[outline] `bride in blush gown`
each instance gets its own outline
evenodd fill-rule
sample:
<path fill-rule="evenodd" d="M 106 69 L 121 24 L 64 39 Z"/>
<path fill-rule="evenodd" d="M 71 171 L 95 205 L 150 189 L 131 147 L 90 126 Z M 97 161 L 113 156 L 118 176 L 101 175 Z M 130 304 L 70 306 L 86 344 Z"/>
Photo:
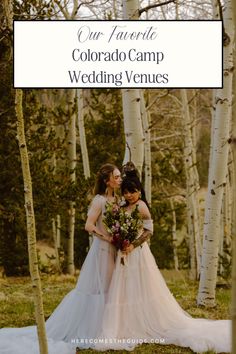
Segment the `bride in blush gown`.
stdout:
<path fill-rule="evenodd" d="M 189 347 L 194 351 L 200 353 L 205 351 L 212 350 L 218 353 L 230 352 L 231 346 L 231 320 L 210 320 L 198 318 L 193 318 L 181 308 L 169 290 L 157 266 L 148 244 L 148 238 L 153 230 L 151 216 L 147 204 L 142 199 L 142 187 L 134 168 L 127 171 L 121 185 L 122 193 L 126 201 L 126 210 L 130 213 L 137 205 L 143 221 L 143 233 L 125 250 L 125 265 L 122 264 L 121 259 L 124 255 L 121 251 L 118 251 L 116 262 L 111 281 L 98 342 L 94 347 L 98 350 L 118 349 L 131 350 L 141 343 L 173 344 L 184 347 Z"/>
<path fill-rule="evenodd" d="M 49 354 L 75 354 L 75 348 L 78 346 L 85 348 L 91 347 L 91 342 L 97 337 L 101 327 L 101 319 L 103 315 L 107 294 L 115 263 L 116 251 L 114 247 L 111 243 L 111 237 L 105 229 L 102 221 L 106 203 L 115 201 L 114 190 L 120 186 L 121 180 L 120 172 L 117 167 L 111 164 L 104 164 L 98 172 L 95 190 L 95 196 L 90 206 L 85 227 L 87 231 L 93 233 L 94 236 L 92 244 L 81 270 L 76 287 L 72 291 L 68 293 L 49 318 L 46 323 L 46 329 L 48 340 Z M 22 328 L 5 328 L 0 330 L 0 354 L 39 354 L 36 326 L 31 326 Z"/>

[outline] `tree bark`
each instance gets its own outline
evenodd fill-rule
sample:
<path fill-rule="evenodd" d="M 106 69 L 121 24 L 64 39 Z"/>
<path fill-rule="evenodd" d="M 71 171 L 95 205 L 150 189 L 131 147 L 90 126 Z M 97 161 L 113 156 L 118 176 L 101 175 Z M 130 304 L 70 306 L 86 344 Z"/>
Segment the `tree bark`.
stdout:
<path fill-rule="evenodd" d="M 67 141 L 68 155 L 68 161 L 70 177 L 71 185 L 75 184 L 76 176 L 75 170 L 76 166 L 76 122 L 74 106 L 75 102 L 75 90 L 71 88 L 68 92 L 68 109 L 69 121 Z M 69 201 L 68 215 L 69 215 L 68 231 L 67 250 L 67 272 L 72 275 L 75 273 L 74 260 L 74 240 L 75 218 L 75 201 Z"/>
<path fill-rule="evenodd" d="M 152 177 L 151 156 L 151 137 L 149 123 L 150 125 L 149 113 L 147 112 L 145 103 L 143 90 L 140 90 L 141 104 L 141 113 L 143 128 L 145 141 L 144 139 L 144 173 L 145 177 L 144 184 L 144 188 L 147 201 L 151 207 L 152 195 L 152 189 L 151 191 L 152 183 Z"/>
<path fill-rule="evenodd" d="M 219 257 L 220 255 L 219 264 L 219 273 L 222 277 L 227 269 L 225 267 L 225 263 L 226 261 L 226 266 L 227 268 L 231 260 L 231 256 L 230 256 L 232 248 L 231 230 L 232 220 L 231 194 L 233 186 L 231 188 L 230 184 L 229 175 L 228 173 L 224 189 L 222 202 L 221 221 L 220 219 L 221 225 L 220 239 L 219 246 Z"/>
<path fill-rule="evenodd" d="M 89 158 L 86 139 L 86 134 L 84 124 L 84 109 L 83 90 L 81 89 L 77 89 L 77 97 L 78 117 L 78 125 L 80 142 L 81 154 L 82 155 L 83 169 L 85 179 L 87 179 L 91 177 L 90 168 Z M 93 239 L 93 238 L 92 234 L 89 234 L 89 246 L 91 247 Z"/>
<path fill-rule="evenodd" d="M 54 243 L 55 257 L 55 267 L 57 272 L 60 273 L 61 273 L 61 269 L 60 260 L 58 243 L 57 236 L 58 231 L 57 224 L 57 218 L 53 217 L 52 220 L 52 234 Z M 56 153 L 54 150 L 52 158 L 53 174 L 55 176 L 57 169 L 57 160 Z M 52 126 L 54 126 L 54 122 L 52 117 Z M 59 216 L 58 214 L 57 216 Z"/>
<path fill-rule="evenodd" d="M 215 103 L 214 112 L 215 110 L 215 116 L 213 120 L 214 124 L 212 127 L 213 147 L 209 170 L 208 190 L 206 202 L 205 213 L 202 260 L 200 280 L 197 303 L 203 305 L 210 307 L 215 306 L 215 290 L 217 278 L 218 257 L 220 224 L 220 216 L 222 204 L 223 190 L 226 180 L 228 161 L 229 143 L 230 125 L 232 109 L 232 83 L 233 61 L 233 34 L 232 11 L 230 1 L 226 1 L 225 5 L 224 24 L 225 28 L 224 53 L 224 88 L 216 90 Z"/>
<path fill-rule="evenodd" d="M 172 238 L 173 246 L 174 262 L 175 270 L 179 270 L 178 252 L 177 251 L 177 242 L 176 225 L 176 215 L 174 207 L 174 202 L 172 198 L 170 198 L 170 204 L 172 216 Z"/>
<path fill-rule="evenodd" d="M 60 273 L 61 273 L 60 261 L 58 245 L 57 238 L 57 226 L 56 219 L 54 218 L 52 218 L 52 232 L 54 244 L 55 256 L 55 267 L 57 272 Z"/>
<path fill-rule="evenodd" d="M 35 220 L 34 213 L 32 189 L 32 185 L 29 162 L 27 147 L 25 138 L 24 125 L 23 111 L 22 106 L 22 90 L 16 88 L 15 105 L 17 120 L 17 135 L 19 146 L 20 151 L 24 185 L 25 205 L 27 225 L 27 232 L 30 272 L 34 297 L 35 309 L 35 316 L 36 318 L 38 335 L 40 351 L 41 354 L 48 354 L 47 340 L 46 336 L 44 316 L 42 295 L 41 282 L 39 274 L 38 261 L 36 246 L 36 239 Z"/>
<path fill-rule="evenodd" d="M 140 99 L 139 90 L 135 89 L 122 89 L 122 98 L 124 121 L 124 129 L 126 142 L 126 146 L 125 155 L 123 163 L 124 164 L 129 161 L 133 162 L 141 175 L 143 165 L 144 153 L 144 140 L 142 128 L 141 114 L 140 105 Z"/>
<path fill-rule="evenodd" d="M 232 264 L 232 296 L 231 307 L 232 329 L 232 354 L 236 354 L 236 335 L 235 337 L 236 329 L 236 182 L 235 175 L 234 173 L 233 188 L 233 219 L 232 221 L 233 225 L 232 229 L 233 233 L 233 254 L 232 259 L 233 257 Z M 233 162 L 235 172 L 236 170 L 236 110 L 234 110 L 233 115 L 233 133 L 232 137 L 233 147 Z M 234 84 L 234 105 L 236 105 L 236 81 Z M 233 6 L 235 6 L 234 11 L 234 21 L 236 27 L 236 5 Z M 234 64 L 235 66 L 236 64 L 236 58 L 235 59 Z M 236 40 L 236 35 L 235 37 L 235 42 Z M 236 56 L 235 54 L 234 54 L 235 58 Z"/>
<path fill-rule="evenodd" d="M 144 138 L 143 134 L 142 125 L 140 103 L 140 93 L 138 89 L 122 89 L 122 98 L 124 121 L 124 127 L 126 143 L 126 147 L 124 159 L 123 164 L 131 160 L 135 165 L 139 172 L 141 176 L 143 166 L 144 154 Z M 123 19 L 134 20 L 139 19 L 139 0 L 123 0 Z"/>
<path fill-rule="evenodd" d="M 68 161 L 70 173 L 70 178 L 71 184 L 75 183 L 76 177 L 75 171 L 76 165 L 76 120 L 74 107 L 75 101 L 75 89 L 68 89 L 68 105 L 69 123 L 67 141 L 67 145 Z M 75 201 L 69 201 L 68 213 L 69 217 L 68 226 L 67 254 L 66 267 L 67 273 L 72 275 L 75 273 L 74 258 L 74 240 L 75 218 Z M 73 0 L 72 3 L 68 2 L 63 5 L 59 0 L 54 4 L 56 10 L 57 6 L 66 20 L 74 20 L 78 17 L 77 15 L 79 7 L 79 3 L 78 0 Z M 60 230 L 57 222 L 57 234 L 59 234 Z"/>
<path fill-rule="evenodd" d="M 83 99 L 83 93 L 82 89 L 77 89 L 77 97 L 78 117 L 78 122 L 79 134 L 81 151 L 83 164 L 84 177 L 86 179 L 90 178 L 90 168 L 88 152 L 87 148 L 86 137 L 85 129 L 84 124 L 84 118 Z"/>
<path fill-rule="evenodd" d="M 236 354 L 236 335 L 235 337 L 236 329 L 236 172 L 236 114 L 236 110 L 234 107 L 232 114 L 233 118 L 232 121 L 232 141 L 233 163 L 233 177 L 232 182 L 233 190 L 233 215 L 232 220 L 233 242 L 233 259 L 232 264 L 233 262 L 232 269 L 232 300 L 231 307 L 232 329 L 232 354 Z M 233 97 L 233 102 L 235 108 L 236 106 L 236 74 L 235 76 L 236 70 L 236 51 L 235 47 L 236 41 L 236 5 L 235 1 L 232 1 L 233 11 L 234 33 L 234 53 L 233 57 L 234 67 L 234 74 Z"/>
<path fill-rule="evenodd" d="M 196 166 L 195 155 L 196 155 L 194 150 L 195 148 L 193 141 L 192 130 L 192 126 L 194 123 L 191 118 L 190 113 L 188 101 L 187 92 L 185 89 L 180 90 L 182 102 L 183 129 L 184 147 L 184 155 L 183 157 L 185 170 L 186 180 L 186 194 L 187 206 L 188 228 L 189 239 L 190 253 L 190 279 L 198 279 L 200 272 L 200 259 L 201 253 L 200 230 L 200 214 L 199 207 L 198 192 L 200 188 L 199 183 L 198 172 Z"/>

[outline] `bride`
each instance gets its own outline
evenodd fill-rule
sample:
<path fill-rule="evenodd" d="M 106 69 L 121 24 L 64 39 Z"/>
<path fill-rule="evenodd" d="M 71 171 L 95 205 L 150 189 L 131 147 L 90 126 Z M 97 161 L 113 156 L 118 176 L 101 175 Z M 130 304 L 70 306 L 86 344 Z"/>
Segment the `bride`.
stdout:
<path fill-rule="evenodd" d="M 194 319 L 181 308 L 169 290 L 157 266 L 148 244 L 148 238 L 152 232 L 152 222 L 150 213 L 142 191 L 142 186 L 134 168 L 126 171 L 126 176 L 121 183 L 121 190 L 126 202 L 126 211 L 130 213 L 137 205 L 142 219 L 145 232 L 125 249 L 125 266 L 121 263 L 122 252 L 118 251 L 116 262 L 110 285 L 98 343 L 94 347 L 99 350 L 116 349 L 133 350 L 139 343 L 150 343 L 173 344 L 184 347 L 189 347 L 197 353 L 212 350 L 216 352 L 230 352 L 231 342 L 231 326 L 229 320 L 216 320 Z"/>
<path fill-rule="evenodd" d="M 80 342 L 80 347 L 87 348 L 91 346 L 91 340 L 97 337 L 100 331 L 101 321 L 104 311 L 105 303 L 111 278 L 115 264 L 116 252 L 114 247 L 111 243 L 111 237 L 107 232 L 102 221 L 106 203 L 115 201 L 115 190 L 120 187 L 121 179 L 121 174 L 117 167 L 111 164 L 105 164 L 100 169 L 98 173 L 95 188 L 95 196 L 88 211 L 88 215 L 85 227 L 87 231 L 93 233 L 94 236 L 92 244 L 81 270 L 79 278 L 75 289 L 68 293 L 46 322 L 46 329 L 48 340 L 49 354 L 75 354 L 75 348 L 78 346 L 77 339 L 87 339 Z M 36 326 L 31 326 L 22 328 L 5 328 L 0 330 L 0 354 L 39 354 Z"/>

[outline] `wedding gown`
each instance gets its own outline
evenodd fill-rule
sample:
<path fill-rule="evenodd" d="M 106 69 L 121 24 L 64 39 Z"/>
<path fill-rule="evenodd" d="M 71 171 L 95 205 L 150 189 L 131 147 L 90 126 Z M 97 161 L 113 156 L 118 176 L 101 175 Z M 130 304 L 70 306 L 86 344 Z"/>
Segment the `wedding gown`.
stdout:
<path fill-rule="evenodd" d="M 46 329 L 48 340 L 49 354 L 75 354 L 75 349 L 78 345 L 78 339 L 87 339 L 82 344 L 81 340 L 79 346 L 86 349 L 91 346 L 91 341 L 98 336 L 101 326 L 101 319 L 103 315 L 109 286 L 115 263 L 116 252 L 114 248 L 111 244 L 95 237 L 81 270 L 76 287 L 72 291 L 68 293 L 49 318 L 46 323 Z M 39 354 L 36 326 L 31 326 L 22 328 L 5 328 L 0 330 L 0 354 Z M 98 195 L 94 198 L 88 213 L 100 214 L 96 225 L 101 232 L 106 233 L 102 220 L 103 215 L 105 211 L 106 198 L 100 195 Z"/>
<path fill-rule="evenodd" d="M 121 261 L 122 252 L 116 252 L 111 244 L 94 237 L 92 245 L 81 270 L 78 282 L 75 288 L 66 296 L 46 322 L 49 350 L 49 354 L 74 354 L 77 346 L 83 349 L 88 348 L 105 351 L 109 349 L 130 350 L 143 342 L 150 343 L 173 344 L 185 347 L 189 347 L 196 352 L 203 352 L 211 349 L 217 352 L 230 352 L 231 341 L 230 336 L 230 320 L 218 320 L 194 319 L 181 308 L 170 292 L 156 264 L 147 242 L 136 248 L 124 258 L 124 266 Z M 35 326 L 21 328 L 5 328 L 0 330 L 0 354 L 39 354 L 36 330 Z M 97 223 L 101 231 L 105 232 L 101 219 L 105 209 L 106 198 L 96 195 L 89 212 L 95 212 L 102 211 Z M 145 222 L 145 228 L 151 230 L 152 224 L 151 220 Z"/>
<path fill-rule="evenodd" d="M 119 251 L 117 256 L 116 263 L 111 281 L 101 329 L 102 329 L 98 343 L 94 346 L 98 350 L 117 349 L 133 350 L 136 345 L 143 343 L 150 343 L 173 344 L 184 347 L 189 347 L 194 351 L 199 353 L 209 350 L 213 350 L 218 353 L 225 352 L 230 352 L 231 346 L 231 320 L 218 320 L 194 319 L 180 307 L 168 288 L 157 266 L 154 258 L 150 250 L 148 243 L 144 242 L 141 246 L 135 248 L 132 252 L 125 256 L 124 266 L 121 261 L 122 253 Z M 145 221 L 145 228 L 152 230 L 152 225 L 151 221 Z"/>

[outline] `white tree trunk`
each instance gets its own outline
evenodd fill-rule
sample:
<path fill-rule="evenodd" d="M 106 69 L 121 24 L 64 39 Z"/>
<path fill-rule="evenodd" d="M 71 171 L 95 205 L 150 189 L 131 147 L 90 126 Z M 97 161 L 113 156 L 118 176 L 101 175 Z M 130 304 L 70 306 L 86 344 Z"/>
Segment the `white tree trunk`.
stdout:
<path fill-rule="evenodd" d="M 75 171 L 76 163 L 76 119 L 74 110 L 75 96 L 75 90 L 71 88 L 68 92 L 68 104 L 69 108 L 68 111 L 70 119 L 69 126 L 69 130 L 67 138 L 68 148 L 68 156 L 69 168 L 71 172 L 70 177 L 71 182 L 74 183 L 76 179 Z M 74 240 L 75 218 L 75 204 L 72 200 L 69 203 L 68 213 L 69 217 L 68 228 L 67 253 L 67 272 L 70 274 L 74 274 L 75 270 L 74 263 Z M 74 20 L 76 19 L 79 7 L 78 0 L 73 0 L 73 2 L 66 2 L 65 1 L 63 5 L 59 0 L 53 4 L 57 18 L 58 8 L 63 16 L 66 20 Z M 60 232 L 61 222 L 60 215 L 57 215 L 57 239 L 58 249 L 60 246 Z"/>
<path fill-rule="evenodd" d="M 80 143 L 82 158 L 84 175 L 85 179 L 89 178 L 91 174 L 90 172 L 90 168 L 88 152 L 87 148 L 86 137 L 85 129 L 84 124 L 84 109 L 83 90 L 81 89 L 77 89 L 77 97 L 78 117 L 78 123 L 79 133 Z M 89 234 L 89 246 L 91 247 L 93 239 L 93 238 L 92 234 Z"/>
<path fill-rule="evenodd" d="M 15 105 L 17 121 L 17 135 L 21 157 L 21 161 L 24 185 L 25 207 L 26 212 L 27 230 L 28 249 L 29 257 L 29 264 L 35 307 L 35 315 L 36 319 L 39 343 L 40 351 L 41 354 L 48 354 L 47 340 L 46 336 L 44 315 L 42 293 L 41 282 L 39 273 L 37 252 L 36 247 L 36 238 L 35 221 L 33 201 L 32 186 L 28 154 L 25 137 L 23 112 L 22 103 L 22 90 L 16 88 L 15 95 Z"/>
<path fill-rule="evenodd" d="M 231 182 L 228 177 L 226 188 L 226 194 L 224 210 L 225 218 L 224 216 L 225 223 L 224 227 L 225 241 L 225 255 L 229 263 L 232 260 L 230 254 L 232 250 L 232 232 L 231 234 L 232 228 L 232 207 L 233 199 L 232 201 L 233 186 L 230 185 Z"/>
<path fill-rule="evenodd" d="M 57 235 L 56 233 L 57 241 L 57 248 L 59 249 L 61 246 L 61 216 L 58 214 L 56 218 L 56 227 Z"/>
<path fill-rule="evenodd" d="M 123 7 L 123 19 L 135 20 L 139 19 L 139 0 L 124 0 L 122 1 Z"/>
<path fill-rule="evenodd" d="M 233 161 L 232 187 L 233 195 L 233 215 L 232 220 L 233 242 L 233 255 L 232 276 L 232 298 L 231 307 L 232 329 L 232 354 L 236 354 L 236 335 L 235 337 L 236 329 L 236 177 L 236 136 L 236 109 L 233 109 L 233 125 L 232 123 L 233 128 L 232 139 Z M 233 99 L 234 107 L 236 107 L 236 77 L 235 73 L 236 63 L 236 50 L 234 46 L 234 74 Z M 236 44 L 236 5 L 235 1 L 232 2 L 233 8 L 233 12 L 234 30 L 235 28 L 234 35 L 234 45 Z"/>
<path fill-rule="evenodd" d="M 61 216 L 62 215 L 58 214 L 56 216 L 56 236 L 58 252 L 61 246 Z M 63 126 L 56 126 L 55 128 L 56 136 L 60 141 L 61 143 L 65 138 L 65 130 Z M 56 168 L 61 167 L 62 163 L 63 163 L 60 159 L 56 158 Z"/>
<path fill-rule="evenodd" d="M 144 136 L 145 140 L 144 141 L 144 171 L 145 177 L 144 184 L 144 188 L 146 196 L 147 201 L 151 206 L 151 199 L 152 193 L 151 189 L 152 185 L 152 178 L 151 157 L 151 137 L 149 123 L 150 125 L 149 113 L 147 112 L 145 103 L 143 90 L 140 90 L 141 104 L 141 114 L 143 126 Z"/>
<path fill-rule="evenodd" d="M 219 242 L 220 222 L 220 216 L 222 204 L 223 190 L 226 180 L 228 161 L 229 139 L 232 103 L 232 94 L 233 42 L 233 35 L 232 31 L 233 27 L 231 6 L 230 1 L 225 1 L 225 8 L 224 19 L 225 31 L 228 37 L 224 42 L 224 88 L 216 90 L 215 105 L 215 116 L 212 127 L 214 131 L 212 134 L 214 142 L 210 164 L 209 171 L 208 189 L 205 210 L 203 248 L 201 272 L 198 296 L 197 300 L 199 304 L 211 307 L 215 305 L 215 291 L 217 276 Z"/>
<path fill-rule="evenodd" d="M 61 273 L 61 270 L 59 252 L 57 238 L 58 232 L 60 232 L 57 228 L 57 216 L 52 218 L 52 235 L 54 243 L 55 255 L 55 267 L 57 271 L 57 272 Z M 52 98 L 52 93 L 46 89 L 44 89 L 38 93 L 43 105 L 48 109 L 49 107 L 52 111 L 55 103 Z M 52 113 L 48 118 L 48 120 L 50 123 L 48 126 L 48 134 L 51 128 L 55 131 L 56 138 L 61 140 L 62 141 L 64 137 L 61 136 L 61 128 L 55 125 L 54 116 Z M 53 151 L 52 156 L 51 162 L 53 170 L 53 176 L 55 176 L 57 172 L 58 163 L 56 151 Z"/>
<path fill-rule="evenodd" d="M 123 162 L 124 164 L 129 161 L 132 160 L 139 172 L 141 177 L 144 157 L 144 138 L 143 134 L 142 125 L 140 103 L 140 93 L 138 89 L 122 89 L 122 98 L 124 121 L 124 129 L 126 142 L 126 146 L 124 160 Z M 135 20 L 139 19 L 139 0 L 123 0 L 123 19 Z"/>
<path fill-rule="evenodd" d="M 75 183 L 76 177 L 75 169 L 76 167 L 76 120 L 74 108 L 75 100 L 75 89 L 70 89 L 68 93 L 68 105 L 69 121 L 67 141 L 68 155 L 68 162 L 70 174 L 70 180 L 72 184 Z M 73 275 L 75 271 L 74 262 L 74 240 L 75 218 L 75 202 L 70 200 L 69 205 L 68 213 L 69 217 L 68 229 L 67 252 L 67 272 L 72 275 Z"/>
<path fill-rule="evenodd" d="M 56 271 L 59 273 L 61 273 L 60 259 L 59 254 L 59 250 L 57 238 L 58 231 L 57 226 L 57 218 L 52 218 L 52 234 L 54 243 L 55 257 L 55 263 Z M 52 159 L 53 169 L 53 175 L 57 174 L 56 173 L 57 167 L 57 161 L 56 154 L 54 151 Z M 54 122 L 52 122 L 52 123 L 54 127 Z M 59 216 L 58 214 L 57 216 Z"/>
<path fill-rule="evenodd" d="M 141 114 L 140 105 L 140 99 L 139 90 L 133 89 L 122 89 L 122 100 L 123 106 L 124 124 L 124 128 L 126 143 L 125 157 L 124 158 L 123 165 L 127 162 L 132 160 L 138 170 L 141 175 L 143 165 L 144 153 L 144 138 L 142 128 Z"/>
<path fill-rule="evenodd" d="M 190 113 L 188 101 L 187 92 L 185 89 L 180 90 L 182 102 L 183 129 L 184 147 L 184 156 L 183 156 L 186 178 L 186 193 L 187 205 L 188 227 L 189 238 L 190 254 L 190 279 L 198 279 L 200 272 L 200 259 L 201 253 L 200 230 L 200 216 L 198 194 L 198 190 L 200 189 L 199 184 L 198 172 L 196 166 L 196 158 L 195 147 L 193 141 L 192 130 L 192 126 L 194 123 L 191 118 Z"/>
<path fill-rule="evenodd" d="M 219 262 L 219 274 L 222 276 L 225 270 L 224 264 L 223 260 L 227 261 L 226 265 L 227 264 L 231 261 L 231 257 L 230 255 L 232 247 L 231 233 L 232 217 L 231 194 L 231 190 L 229 178 L 229 174 L 228 173 L 224 189 L 222 202 L 221 223 L 221 228 L 219 246 L 219 253 L 220 257 Z"/>
<path fill-rule="evenodd" d="M 170 198 L 170 204 L 172 215 L 172 236 L 173 246 L 174 262 L 175 270 L 179 270 L 179 265 L 177 249 L 177 242 L 176 225 L 176 215 L 174 206 L 174 202 L 172 198 Z"/>
<path fill-rule="evenodd" d="M 233 197 L 233 191 L 235 178 L 234 163 L 233 147 L 231 146 L 230 145 L 229 154 L 229 163 L 228 167 L 229 171 L 229 190 L 228 195 L 229 199 L 228 204 L 228 208 L 227 225 L 231 225 L 229 227 L 229 230 L 231 246 L 232 247 L 233 227 L 233 202 L 234 204 Z M 231 135 L 233 135 L 233 129 L 231 132 Z M 234 98 L 234 93 L 233 96 Z M 234 107 L 234 102 L 233 105 Z"/>
<path fill-rule="evenodd" d="M 61 273 L 60 260 L 58 247 L 57 238 L 57 230 L 56 219 L 54 218 L 52 218 L 52 232 L 54 245 L 55 255 L 55 267 L 57 272 L 60 273 Z"/>
<path fill-rule="evenodd" d="M 233 214 L 232 223 L 233 239 L 233 243 L 232 247 L 233 251 L 232 259 L 232 295 L 231 307 L 232 329 L 232 354 L 236 354 L 236 335 L 235 337 L 236 329 L 236 181 L 235 174 L 234 172 L 233 187 Z M 233 110 L 233 133 L 232 137 L 233 149 L 233 159 L 234 171 L 236 171 L 236 110 Z M 234 105 L 236 105 L 236 80 L 234 86 Z M 234 13 L 234 17 L 235 29 L 236 27 L 236 5 L 235 3 Z M 235 56 L 234 64 L 236 67 L 236 55 Z M 236 42 L 236 35 L 235 40 Z"/>
<path fill-rule="evenodd" d="M 90 173 L 90 168 L 88 152 L 87 148 L 86 137 L 85 129 L 84 124 L 84 110 L 83 93 L 82 89 L 77 89 L 77 96 L 78 116 L 78 122 L 79 134 L 81 151 L 83 164 L 83 167 L 85 179 L 89 178 L 91 174 Z"/>

